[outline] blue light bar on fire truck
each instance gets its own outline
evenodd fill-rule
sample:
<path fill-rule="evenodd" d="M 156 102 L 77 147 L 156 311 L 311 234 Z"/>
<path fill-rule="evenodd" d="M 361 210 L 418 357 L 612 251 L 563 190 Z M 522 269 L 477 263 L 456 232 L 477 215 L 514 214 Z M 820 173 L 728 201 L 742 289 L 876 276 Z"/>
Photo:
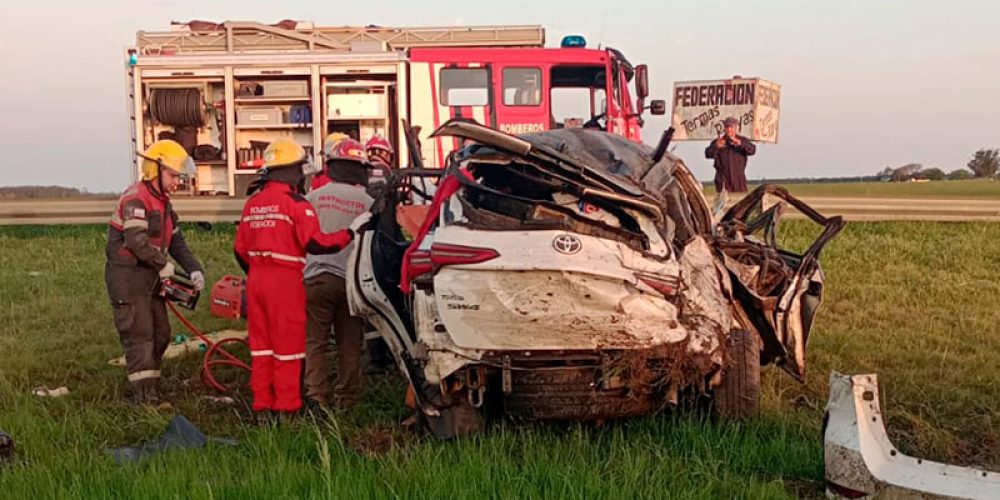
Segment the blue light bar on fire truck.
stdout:
<path fill-rule="evenodd" d="M 586 48 L 586 41 L 584 37 L 580 35 L 568 35 L 562 38 L 561 45 L 562 48 Z"/>

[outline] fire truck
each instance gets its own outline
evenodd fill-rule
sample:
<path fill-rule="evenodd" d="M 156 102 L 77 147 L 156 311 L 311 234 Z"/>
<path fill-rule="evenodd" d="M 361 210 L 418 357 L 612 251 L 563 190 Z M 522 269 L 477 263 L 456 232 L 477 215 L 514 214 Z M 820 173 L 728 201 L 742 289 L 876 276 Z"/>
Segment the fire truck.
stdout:
<path fill-rule="evenodd" d="M 265 145 L 280 137 L 290 137 L 304 146 L 312 161 L 321 162 L 322 139 L 331 132 L 342 132 L 364 142 L 375 134 L 386 138 L 396 147 L 396 166 L 441 167 L 458 144 L 452 138 L 430 138 L 431 133 L 446 120 L 463 117 L 513 135 L 562 127 L 594 127 L 640 142 L 643 113 L 664 114 L 665 102 L 653 99 L 647 106 L 648 80 L 646 65 L 632 65 L 619 50 L 587 48 L 582 36 L 566 36 L 558 48 L 545 48 L 545 30 L 540 26 L 384 27 L 319 27 L 307 22 L 286 21 L 273 25 L 250 22 L 192 22 L 173 25 L 171 31 L 137 32 L 135 45 L 126 48 L 127 108 L 133 154 L 161 138 L 174 138 L 192 153 L 198 171 L 185 190 L 192 194 L 241 195 L 261 164 Z M 134 180 L 141 166 L 137 158 L 131 169 Z"/>

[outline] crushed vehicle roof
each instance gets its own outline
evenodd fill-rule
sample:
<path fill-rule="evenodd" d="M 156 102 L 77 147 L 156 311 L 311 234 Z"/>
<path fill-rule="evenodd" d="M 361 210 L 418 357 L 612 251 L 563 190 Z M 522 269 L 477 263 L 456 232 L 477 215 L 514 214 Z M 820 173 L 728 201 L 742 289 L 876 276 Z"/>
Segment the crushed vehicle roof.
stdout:
<path fill-rule="evenodd" d="M 651 153 L 644 159 L 637 152 L 641 146 L 623 139 L 616 145 L 612 135 L 584 129 L 562 129 L 515 137 L 480 125 L 457 121 L 451 121 L 441 126 L 432 136 L 450 135 L 474 140 L 482 144 L 469 152 L 472 156 L 489 154 L 489 149 L 494 149 L 533 159 L 560 168 L 568 173 L 582 176 L 581 182 L 637 197 L 653 195 L 634 182 L 627 174 L 623 176 L 620 170 L 626 166 L 650 162 Z M 600 159 L 606 155 L 607 160 Z M 606 137 L 607 141 L 599 140 Z"/>
<path fill-rule="evenodd" d="M 516 155 L 528 159 L 555 177 L 580 185 L 624 196 L 624 200 L 594 192 L 580 193 L 628 203 L 654 215 L 658 223 L 663 223 L 665 218 L 670 218 L 674 245 L 682 248 L 698 234 L 709 236 L 712 231 L 712 218 L 709 206 L 701 192 L 702 187 L 679 158 L 667 153 L 654 164 L 654 148 L 599 130 L 571 128 L 514 136 L 474 123 L 453 119 L 441 126 L 432 136 L 455 136 L 473 140 L 479 143 L 466 149 L 467 158 L 489 163 L 498 152 Z"/>

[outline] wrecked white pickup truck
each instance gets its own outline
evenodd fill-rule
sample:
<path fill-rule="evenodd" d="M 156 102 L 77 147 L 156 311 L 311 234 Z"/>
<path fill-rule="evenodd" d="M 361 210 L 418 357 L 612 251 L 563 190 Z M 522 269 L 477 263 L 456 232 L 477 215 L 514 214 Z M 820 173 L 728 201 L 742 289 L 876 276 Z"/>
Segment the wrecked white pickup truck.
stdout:
<path fill-rule="evenodd" d="M 667 153 L 669 132 L 655 150 L 597 130 L 563 129 L 516 137 L 474 124 L 452 120 L 434 133 L 472 144 L 456 153 L 443 173 L 406 168 L 394 175 L 373 210 L 370 227 L 358 234 L 347 274 L 350 308 L 377 328 L 410 384 L 412 401 L 432 433 L 445 439 L 479 430 L 490 415 L 543 420 L 602 420 L 646 414 L 676 403 L 686 392 L 712 396 L 716 412 L 740 419 L 757 413 L 760 366 L 776 363 L 800 380 L 804 376 L 807 337 L 822 296 L 823 277 L 818 261 L 821 248 L 844 227 L 841 218 L 824 218 L 777 186 L 764 186 L 745 198 L 715 221 L 700 186 L 680 159 Z M 787 203 L 823 227 L 822 235 L 803 254 L 795 254 L 776 247 L 776 226 Z"/>

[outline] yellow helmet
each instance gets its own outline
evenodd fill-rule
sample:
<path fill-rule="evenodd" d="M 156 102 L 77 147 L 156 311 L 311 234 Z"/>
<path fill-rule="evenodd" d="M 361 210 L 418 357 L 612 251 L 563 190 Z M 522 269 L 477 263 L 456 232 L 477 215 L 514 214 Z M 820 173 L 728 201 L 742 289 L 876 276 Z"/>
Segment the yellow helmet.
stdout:
<path fill-rule="evenodd" d="M 166 168 L 180 175 L 192 175 L 194 171 L 194 164 L 187 152 L 181 145 L 172 140 L 160 140 L 153 143 L 145 152 L 138 154 L 144 159 L 141 166 L 142 180 L 149 181 L 156 179 L 159 175 L 159 168 Z"/>
<path fill-rule="evenodd" d="M 264 153 L 264 167 L 270 169 L 300 165 L 307 160 L 305 153 L 304 148 L 292 139 L 283 138 L 274 141 L 269 144 Z"/>

